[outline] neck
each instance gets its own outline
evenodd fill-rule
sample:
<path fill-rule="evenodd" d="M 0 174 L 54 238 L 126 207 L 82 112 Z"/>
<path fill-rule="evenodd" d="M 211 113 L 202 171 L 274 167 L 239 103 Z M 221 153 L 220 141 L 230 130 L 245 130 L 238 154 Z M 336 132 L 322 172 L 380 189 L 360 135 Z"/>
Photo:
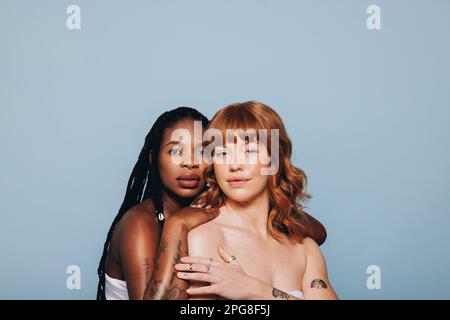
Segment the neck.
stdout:
<path fill-rule="evenodd" d="M 244 228 L 250 231 L 258 234 L 264 237 L 268 237 L 268 225 L 267 225 L 269 210 L 269 196 L 267 191 L 265 191 L 253 199 L 245 202 L 239 202 L 229 198 L 225 201 L 225 217 L 228 221 L 227 222 L 233 225 Z"/>
<path fill-rule="evenodd" d="M 178 196 L 169 190 L 165 188 L 163 188 L 162 193 L 162 199 L 164 208 L 164 212 L 165 218 L 169 218 L 173 213 L 185 207 L 189 206 L 193 199 L 191 198 L 185 198 Z"/>

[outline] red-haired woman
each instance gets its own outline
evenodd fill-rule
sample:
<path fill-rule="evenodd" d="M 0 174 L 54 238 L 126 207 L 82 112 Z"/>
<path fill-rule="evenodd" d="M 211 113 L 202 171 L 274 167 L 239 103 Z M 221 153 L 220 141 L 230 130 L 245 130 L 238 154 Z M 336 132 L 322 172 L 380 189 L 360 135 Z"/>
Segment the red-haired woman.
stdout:
<path fill-rule="evenodd" d="M 292 145 L 281 118 L 271 107 L 258 102 L 250 101 L 230 105 L 218 111 L 210 123 L 207 129 L 221 133 L 223 142 L 214 144 L 211 165 L 206 169 L 205 176 L 210 186 L 200 197 L 206 203 L 220 210 L 219 216 L 190 231 L 188 235 L 189 257 L 184 257 L 176 266 L 179 278 L 191 281 L 191 287 L 186 291 L 192 299 L 226 298 L 231 299 L 338 299 L 328 279 L 325 261 L 317 243 L 307 233 L 308 217 L 303 210 L 302 203 L 310 197 L 306 192 L 307 179 L 305 173 L 291 163 Z M 269 166 L 273 172 L 268 174 Z"/>

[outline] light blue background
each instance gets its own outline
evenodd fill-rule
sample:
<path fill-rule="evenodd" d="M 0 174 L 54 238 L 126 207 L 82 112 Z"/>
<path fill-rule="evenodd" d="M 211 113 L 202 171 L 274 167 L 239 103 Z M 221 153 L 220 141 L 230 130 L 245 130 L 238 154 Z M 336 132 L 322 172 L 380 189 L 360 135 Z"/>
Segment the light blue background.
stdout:
<path fill-rule="evenodd" d="M 309 190 L 313 195 L 309 211 L 327 226 L 329 236 L 322 248 L 327 260 L 331 282 L 342 299 L 450 299 L 449 217 L 450 213 L 450 81 L 450 1 L 277 1 L 273 0 L 191 1 L 34 1 L 0 0 L 0 198 L 1 225 L 0 238 L 0 298 L 91 299 L 95 297 L 97 281 L 96 269 L 107 230 L 122 201 L 127 181 L 146 135 L 157 116 L 165 110 L 184 105 L 196 107 L 210 117 L 222 106 L 233 102 L 255 99 L 273 106 L 283 118 L 294 144 L 294 162 L 305 170 L 310 180 Z M 369 31 L 366 26 L 366 7 L 376 3 L 381 7 L 382 31 Z M 78 264 L 82 271 L 82 290 L 66 290 L 66 266 Z M 379 264 L 382 272 L 382 290 L 367 290 L 366 267 Z M 68 30 L 66 9 L 71 3 L 81 6 L 81 30 Z"/>

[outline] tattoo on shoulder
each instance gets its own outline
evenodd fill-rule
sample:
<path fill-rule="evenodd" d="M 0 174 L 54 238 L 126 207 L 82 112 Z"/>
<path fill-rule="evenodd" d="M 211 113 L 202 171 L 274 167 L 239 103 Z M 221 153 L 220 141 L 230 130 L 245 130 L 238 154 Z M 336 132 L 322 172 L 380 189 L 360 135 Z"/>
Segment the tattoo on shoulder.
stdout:
<path fill-rule="evenodd" d="M 287 293 L 275 288 L 273 288 L 272 293 L 273 297 L 277 298 L 281 298 L 287 300 L 297 300 L 297 298 Z"/>
<path fill-rule="evenodd" d="M 314 279 L 311 283 L 311 288 L 322 289 L 327 289 L 327 285 L 326 285 L 325 281 L 324 281 L 321 279 Z"/>

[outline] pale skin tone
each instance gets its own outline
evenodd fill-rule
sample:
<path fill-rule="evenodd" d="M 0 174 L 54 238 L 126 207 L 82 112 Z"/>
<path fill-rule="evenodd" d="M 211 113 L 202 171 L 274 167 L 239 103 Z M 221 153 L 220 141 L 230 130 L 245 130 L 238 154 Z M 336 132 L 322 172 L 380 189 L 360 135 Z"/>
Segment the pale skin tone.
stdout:
<path fill-rule="evenodd" d="M 307 236 L 302 243 L 293 243 L 286 237 L 278 241 L 268 232 L 267 225 L 269 209 L 269 196 L 267 188 L 267 177 L 260 174 L 261 164 L 238 163 L 238 153 L 250 154 L 257 150 L 263 158 L 267 155 L 267 150 L 259 147 L 256 143 L 247 143 L 238 139 L 237 145 L 229 146 L 224 150 L 216 150 L 216 155 L 230 157 L 230 163 L 214 164 L 214 171 L 217 182 L 227 198 L 225 205 L 220 208 L 220 216 L 188 232 L 189 257 L 184 257 L 176 266 L 178 278 L 191 280 L 191 286 L 187 291 L 191 299 L 213 299 L 219 297 L 230 299 L 278 299 L 301 300 L 296 296 L 289 294 L 290 291 L 301 290 L 305 299 L 338 299 L 329 281 L 324 257 L 315 241 Z M 233 183 L 228 179 L 238 177 L 246 177 L 245 182 Z M 237 259 L 228 264 L 231 252 Z"/>

